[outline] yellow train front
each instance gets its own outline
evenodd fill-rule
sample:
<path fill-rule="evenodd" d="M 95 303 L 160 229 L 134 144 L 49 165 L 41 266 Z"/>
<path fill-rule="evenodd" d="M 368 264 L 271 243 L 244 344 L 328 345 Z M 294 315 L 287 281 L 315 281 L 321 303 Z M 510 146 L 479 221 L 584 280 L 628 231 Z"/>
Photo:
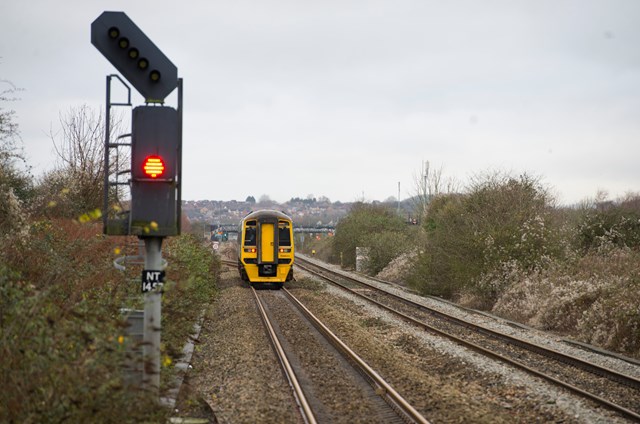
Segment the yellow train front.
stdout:
<path fill-rule="evenodd" d="M 284 282 L 292 280 L 293 276 L 294 251 L 293 232 L 293 226 L 291 218 L 282 212 L 271 210 L 262 210 L 250 213 L 241 221 L 238 233 L 238 270 L 242 279 L 251 283 L 275 283 L 278 288 L 282 287 Z"/>

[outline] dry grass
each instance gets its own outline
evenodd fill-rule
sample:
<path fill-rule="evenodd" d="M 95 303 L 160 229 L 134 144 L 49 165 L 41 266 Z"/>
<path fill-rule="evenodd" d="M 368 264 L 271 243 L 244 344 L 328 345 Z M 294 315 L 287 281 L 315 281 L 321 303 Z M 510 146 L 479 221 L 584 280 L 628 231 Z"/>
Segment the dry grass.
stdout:
<path fill-rule="evenodd" d="M 536 273 L 513 275 L 508 288 L 495 304 L 493 311 L 499 315 L 543 329 L 556 331 L 583 341 L 640 358 L 640 311 L 637 305 L 637 300 L 640 296 L 640 252 L 616 248 L 608 251 L 594 252 L 578 259 L 570 265 L 557 265 Z"/>

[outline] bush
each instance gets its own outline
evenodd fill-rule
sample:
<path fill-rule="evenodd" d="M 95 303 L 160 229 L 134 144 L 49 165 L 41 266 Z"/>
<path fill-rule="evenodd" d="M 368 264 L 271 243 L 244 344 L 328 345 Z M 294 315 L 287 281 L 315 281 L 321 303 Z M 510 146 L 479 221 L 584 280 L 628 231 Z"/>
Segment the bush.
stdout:
<path fill-rule="evenodd" d="M 165 419 L 166 411 L 158 410 L 153 399 L 144 392 L 127 388 L 123 382 L 121 365 L 125 359 L 124 346 L 119 343 L 122 326 L 116 311 L 101 307 L 88 300 L 82 300 L 72 305 L 62 306 L 51 293 L 62 288 L 60 284 L 55 284 L 42 291 L 35 290 L 33 286 L 16 280 L 2 268 L 3 280 L 0 286 L 0 307 L 2 318 L 2 340 L 1 344 L 3 387 L 0 391 L 0 400 L 4 407 L 0 409 L 0 422 L 112 422 L 149 420 L 159 422 Z"/>
<path fill-rule="evenodd" d="M 316 258 L 323 261 L 339 264 L 340 260 L 339 254 L 336 258 L 334 255 L 333 243 L 334 239 L 333 234 L 322 235 L 312 238 L 310 234 L 299 233 L 299 234 L 294 235 L 295 239 L 295 246 L 296 252 L 314 256 Z"/>
<path fill-rule="evenodd" d="M 394 259 L 408 250 L 408 235 L 407 228 L 404 228 L 400 231 L 385 231 L 368 237 L 367 245 L 369 248 L 368 258 L 366 262 L 366 271 L 372 275 L 378 274 L 383 269 Z"/>
<path fill-rule="evenodd" d="M 444 194 L 433 198 L 430 203 L 424 225 L 426 236 L 425 243 L 416 259 L 414 271 L 409 277 L 409 284 L 424 293 L 447 298 L 451 298 L 462 289 L 466 282 L 474 278 L 478 269 L 482 264 L 482 251 L 477 249 L 474 240 L 468 237 L 469 228 L 463 211 L 466 200 L 464 196 L 453 194 Z"/>
<path fill-rule="evenodd" d="M 430 203 L 424 225 L 428 238 L 417 260 L 414 274 L 410 279 L 411 284 L 422 292 L 451 298 L 466 290 L 479 297 L 480 303 L 491 305 L 507 286 L 508 281 L 502 278 L 506 267 L 516 267 L 525 271 L 530 271 L 546 265 L 551 257 L 559 256 L 562 252 L 562 245 L 552 213 L 552 199 L 538 181 L 526 175 L 517 178 L 496 174 L 476 179 L 466 194 L 448 194 L 435 197 Z"/>
<path fill-rule="evenodd" d="M 127 343 L 120 308 L 134 297 L 141 304 L 139 284 L 134 284 L 113 267 L 114 250 L 124 238 L 102 237 L 99 225 L 78 223 L 66 220 L 41 220 L 28 226 L 28 237 L 7 239 L 0 254 L 0 354 L 3 358 L 0 369 L 4 384 L 0 390 L 0 422 L 164 422 L 169 412 L 159 407 L 154 395 L 127 385 L 124 380 L 123 365 L 127 359 Z M 216 265 L 209 250 L 190 237 L 176 237 L 167 242 L 170 266 L 168 277 L 171 281 L 164 299 L 163 326 L 164 358 L 173 359 L 179 355 L 196 318 L 215 290 Z"/>
<path fill-rule="evenodd" d="M 165 411 L 159 411 L 149 394 L 128 388 L 123 381 L 122 366 L 127 356 L 122 341 L 123 323 L 118 309 L 126 291 L 110 260 L 114 242 L 96 234 L 96 227 L 61 221 L 53 222 L 41 221 L 32 225 L 27 240 L 16 239 L 3 250 L 0 257 L 0 313 L 1 333 L 0 350 L 3 360 L 0 366 L 4 384 L 0 392 L 0 418 L 1 422 L 100 422 L 164 420 Z"/>
<path fill-rule="evenodd" d="M 558 263 L 545 269 L 526 275 L 522 273 L 513 273 L 513 283 L 495 305 L 493 312 L 505 317 L 543 329 L 568 334 L 582 341 L 598 345 L 608 349 L 627 353 L 636 356 L 640 356 L 640 312 L 637 306 L 637 299 L 640 295 L 640 253 L 629 249 L 614 248 L 604 252 L 593 252 L 562 265 Z"/>
<path fill-rule="evenodd" d="M 14 193 L 13 189 L 0 184 L 0 240 L 6 236 L 18 234 L 22 235 L 22 237 L 26 237 L 28 229 L 27 228 L 27 219 L 28 217 L 23 207 L 23 203 Z"/>
<path fill-rule="evenodd" d="M 356 203 L 347 216 L 340 221 L 336 227 L 336 232 L 333 242 L 333 258 L 342 258 L 342 265 L 349 268 L 355 268 L 356 256 L 356 247 L 369 247 L 369 258 L 367 262 L 367 272 L 374 274 L 380 271 L 394 258 L 408 249 L 408 229 L 406 223 L 391 209 L 385 206 L 372 205 L 361 203 Z"/>
<path fill-rule="evenodd" d="M 619 247 L 640 248 L 640 195 L 634 194 L 618 201 L 601 202 L 582 208 L 582 220 L 578 232 L 578 245 L 585 250 L 598 249 L 608 244 Z"/>
<path fill-rule="evenodd" d="M 173 360 L 178 359 L 182 353 L 182 346 L 193 330 L 193 326 L 203 310 L 210 302 L 215 293 L 217 277 L 221 268 L 220 260 L 195 236 L 187 234 L 177 237 L 168 239 L 165 250 L 168 263 L 167 276 L 167 282 L 163 299 L 163 314 L 171 319 L 163 319 L 163 332 L 162 336 L 167 349 L 166 353 Z"/>

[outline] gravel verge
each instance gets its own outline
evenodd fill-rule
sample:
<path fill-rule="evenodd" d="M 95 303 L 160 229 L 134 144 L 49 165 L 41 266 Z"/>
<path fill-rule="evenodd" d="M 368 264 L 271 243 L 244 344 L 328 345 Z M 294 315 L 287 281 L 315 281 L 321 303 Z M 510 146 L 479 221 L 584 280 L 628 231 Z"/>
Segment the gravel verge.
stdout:
<path fill-rule="evenodd" d="M 425 416 L 440 422 L 454 422 L 462 417 L 471 422 L 591 422 L 596 423 L 627 422 L 605 410 L 599 410 L 586 401 L 519 371 L 470 351 L 453 343 L 417 329 L 365 302 L 331 286 L 326 286 L 326 291 L 342 301 L 332 301 L 331 305 L 338 304 L 342 315 L 350 314 L 359 318 L 348 323 L 341 323 L 337 317 L 329 318 L 333 313 L 325 311 L 329 302 L 321 295 L 315 302 L 307 296 L 300 294 L 305 300 L 313 305 L 313 312 L 344 330 L 336 331 L 342 336 L 360 353 L 361 349 L 373 357 L 362 354 L 370 363 L 390 364 L 389 358 L 397 358 L 405 364 L 410 364 L 416 369 L 403 372 L 395 371 L 396 365 L 391 366 L 390 375 L 419 375 L 431 372 L 436 380 L 435 390 L 430 390 L 428 384 L 421 388 L 406 388 L 410 398 L 414 393 L 436 394 L 436 411 L 430 412 L 435 408 L 425 404 Z M 380 349 L 366 345 L 356 348 L 361 342 L 354 335 L 362 333 L 351 327 L 359 321 L 359 326 L 370 325 L 370 336 L 378 340 L 377 346 L 395 346 L 391 352 L 377 353 Z M 487 403 L 504 406 L 505 411 L 487 410 Z M 474 411 L 472 416 L 464 415 L 465 404 Z M 469 314 L 468 319 L 488 319 L 481 315 Z M 305 283 L 307 278 L 300 278 L 305 274 L 298 270 L 298 279 Z M 480 406 L 469 400 L 483 399 Z M 454 393 L 441 400 L 442 393 Z M 601 358 L 605 362 L 611 358 Z M 397 379 L 402 383 L 402 376 Z"/>
<path fill-rule="evenodd" d="M 378 282 L 372 279 L 368 279 L 362 275 L 356 273 L 355 278 L 365 278 L 368 283 L 392 293 L 403 296 L 423 305 L 454 316 L 458 318 L 476 323 L 496 331 L 545 345 L 560 352 L 566 353 L 634 377 L 640 378 L 640 366 L 636 364 L 608 355 L 587 350 L 565 343 L 562 336 L 558 336 L 528 327 L 514 324 L 498 317 L 470 310 L 433 298 L 423 297 L 394 286 Z M 304 256 L 305 259 L 349 276 L 348 272 L 342 271 L 339 267 L 315 260 L 309 257 Z"/>
<path fill-rule="evenodd" d="M 517 422 L 611 423 L 624 422 L 607 411 L 597 409 L 581 399 L 504 365 L 483 357 L 451 342 L 429 334 L 335 288 L 308 277 L 298 268 L 295 273 L 298 281 L 289 285 L 293 293 L 298 297 L 343 340 L 372 366 L 426 417 L 434 422 L 512 423 Z M 215 415 L 209 421 L 222 423 L 275 422 L 297 423 L 300 419 L 288 385 L 285 381 L 260 320 L 250 290 L 239 281 L 236 270 L 223 272 L 219 294 L 208 312 L 190 370 L 179 399 L 179 416 L 203 416 L 202 404 L 212 405 Z M 308 373 L 323 374 L 308 365 L 318 361 L 316 348 L 311 344 L 303 344 L 301 350 L 296 349 L 300 364 Z M 301 330 L 281 324 L 290 339 L 289 345 L 300 344 Z M 457 310 L 459 314 L 469 314 L 469 319 L 492 320 L 485 316 Z M 494 325 L 513 331 L 525 331 L 496 320 Z M 349 394 L 346 389 L 333 400 L 338 403 Z M 274 312 L 281 314 L 286 324 L 288 312 L 276 308 Z M 438 307 L 457 309 L 444 303 Z M 433 300 L 416 297 L 421 303 Z M 328 385 L 322 391 L 331 392 L 332 386 Z M 330 413 L 327 419 L 321 422 L 333 422 Z"/>
<path fill-rule="evenodd" d="M 202 401 L 210 405 L 218 423 L 236 423 L 277 422 L 296 423 L 301 421 L 289 387 L 283 375 L 264 329 L 249 288 L 240 284 L 236 270 L 222 272 L 218 295 L 207 314 L 193 359 L 192 366 L 179 397 L 178 415 L 182 417 L 202 416 Z"/>

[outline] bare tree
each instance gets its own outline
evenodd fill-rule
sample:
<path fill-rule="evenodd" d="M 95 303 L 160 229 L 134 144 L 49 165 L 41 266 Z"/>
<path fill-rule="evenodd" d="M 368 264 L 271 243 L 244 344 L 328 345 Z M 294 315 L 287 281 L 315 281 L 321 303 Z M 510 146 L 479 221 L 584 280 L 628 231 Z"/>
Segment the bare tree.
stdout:
<path fill-rule="evenodd" d="M 61 131 L 61 140 L 56 142 L 56 137 L 51 136 L 54 147 L 62 167 L 70 177 L 75 184 L 79 198 L 88 207 L 99 207 L 102 191 L 102 184 L 104 176 L 104 160 L 103 128 L 101 112 L 97 116 L 88 106 L 84 105 L 77 109 L 72 109 L 65 115 L 60 115 Z"/>
<path fill-rule="evenodd" d="M 104 118 L 101 110 L 97 112 L 85 104 L 77 108 L 71 108 L 64 114 L 60 113 L 60 123 L 61 129 L 55 133 L 51 130 L 50 135 L 57 157 L 56 169 L 46 174 L 40 184 L 40 190 L 45 204 L 52 208 L 56 208 L 53 213 L 60 216 L 74 217 L 86 212 L 101 209 L 103 202 L 104 162 L 105 149 L 104 144 Z M 122 126 L 122 118 L 112 115 L 111 134 L 118 135 Z M 117 171 L 125 164 L 126 160 L 115 161 L 115 157 L 110 162 L 110 174 Z"/>
<path fill-rule="evenodd" d="M 456 183 L 451 180 L 444 181 L 442 175 L 443 171 L 441 167 L 437 169 L 432 169 L 429 161 L 422 161 L 420 175 L 414 175 L 415 189 L 414 204 L 414 208 L 417 216 L 421 218 L 425 216 L 427 211 L 428 206 L 432 198 L 442 193 L 454 192 Z"/>

